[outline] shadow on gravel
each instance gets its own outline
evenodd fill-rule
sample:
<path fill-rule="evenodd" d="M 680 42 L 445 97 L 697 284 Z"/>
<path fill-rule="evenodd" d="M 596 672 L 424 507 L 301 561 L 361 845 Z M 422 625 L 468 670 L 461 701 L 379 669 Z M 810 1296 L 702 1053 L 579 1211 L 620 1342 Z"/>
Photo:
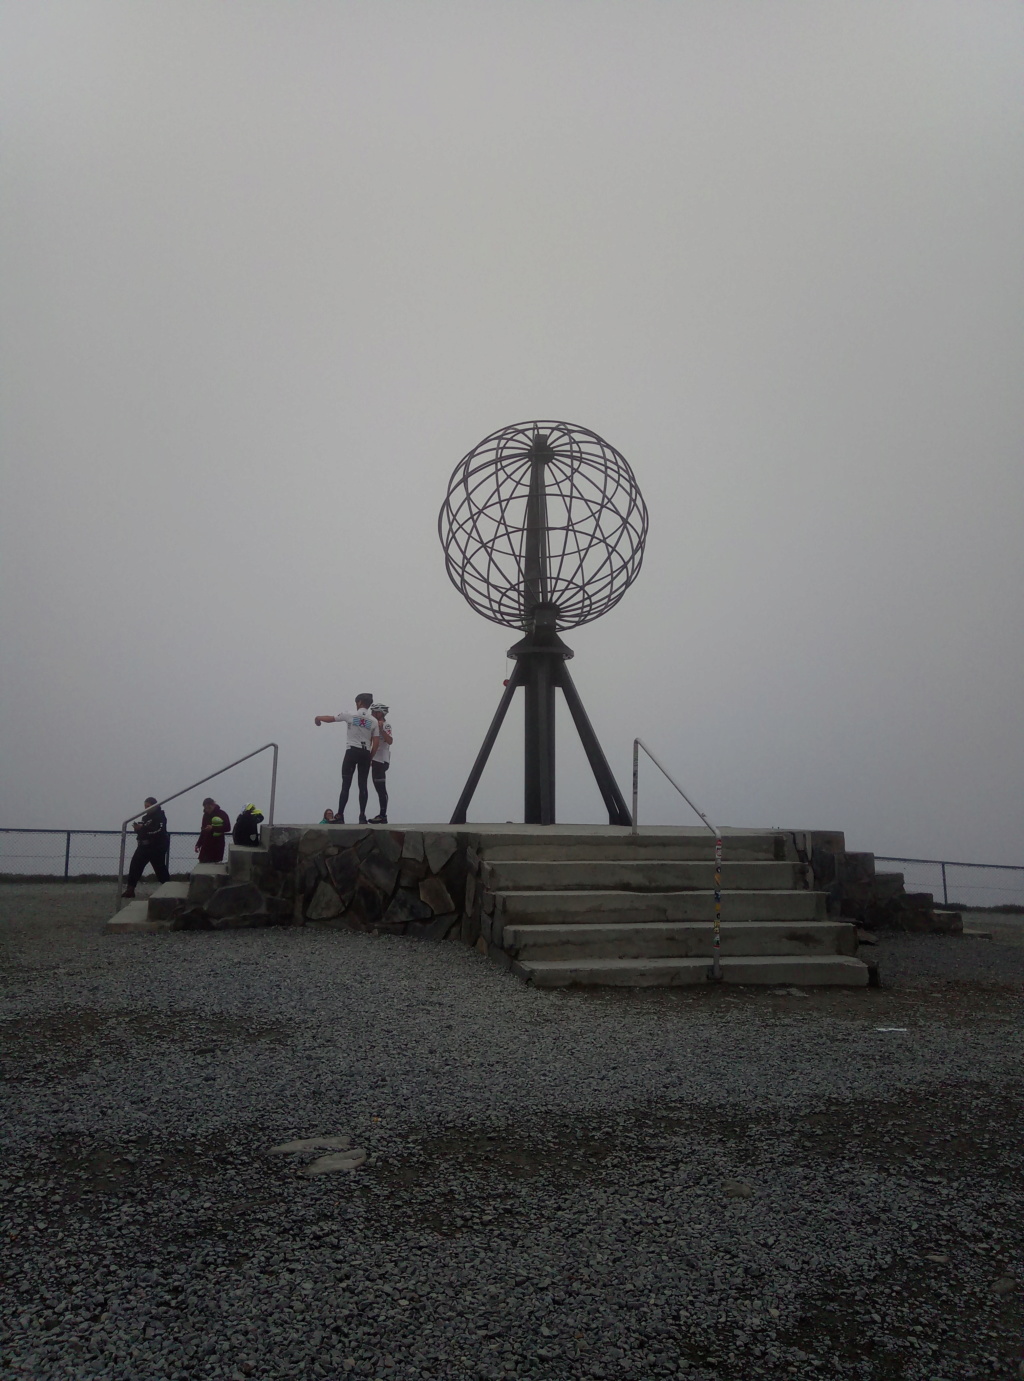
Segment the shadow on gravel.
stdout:
<path fill-rule="evenodd" d="M 956 1266 L 922 1259 L 905 1262 L 873 1277 L 870 1292 L 835 1281 L 822 1281 L 817 1292 L 828 1301 L 807 1309 L 794 1325 L 779 1332 L 779 1344 L 796 1350 L 796 1358 L 878 1381 L 904 1381 L 911 1367 L 926 1369 L 930 1381 L 958 1381 L 970 1366 L 991 1366 L 992 1377 L 1009 1376 L 1007 1361 L 1017 1353 L 1024 1338 L 1024 1313 L 1019 1294 L 1001 1298 L 974 1283 Z M 937 1306 L 943 1316 L 936 1320 Z"/>
<path fill-rule="evenodd" d="M 263 1265 L 254 1250 L 254 1229 L 273 1221 L 280 1252 L 344 1262 L 370 1242 L 435 1251 L 440 1262 L 460 1237 L 471 1252 L 498 1250 L 519 1263 L 516 1285 L 533 1294 L 530 1329 L 544 1322 L 551 1335 L 538 1337 L 537 1367 L 521 1375 L 643 1377 L 644 1363 L 618 1365 L 604 1352 L 601 1373 L 584 1366 L 585 1336 L 571 1334 L 574 1302 L 581 1294 L 600 1302 L 609 1330 L 629 1341 L 635 1359 L 648 1353 L 685 1359 L 697 1375 L 718 1378 L 830 1375 L 884 1381 L 926 1376 L 929 1381 L 1007 1375 L 1024 1326 L 1019 1289 L 995 1295 L 992 1281 L 1019 1272 L 1024 1226 L 1013 1206 L 1024 1123 L 1018 1085 L 949 1087 L 895 1101 L 838 1101 L 812 1112 L 745 1114 L 693 1104 L 653 1106 L 591 1117 L 540 1114 L 446 1132 L 408 1129 L 405 1150 L 352 1174 L 302 1180 L 297 1162 L 270 1157 L 267 1131 L 250 1125 L 199 1139 L 130 1137 L 116 1145 L 62 1139 L 18 1159 L 10 1219 L 12 1248 L 52 1231 L 63 1234 L 62 1254 L 115 1249 L 137 1264 L 217 1250 L 223 1263 L 277 1279 L 280 1255 Z M 585 1220 L 593 1202 L 602 1207 L 577 1239 L 576 1257 L 536 1248 L 547 1223 Z M 806 1243 L 822 1232 L 831 1238 L 830 1259 L 849 1259 L 845 1275 L 816 1275 Z M 522 1337 L 523 1320 L 498 1314 L 485 1320 L 496 1337 Z M 966 1215 L 958 1205 L 957 1177 L 982 1189 Z M 728 1198 L 725 1177 L 734 1175 L 753 1186 L 749 1200 Z M 888 1248 L 872 1257 L 872 1242 L 884 1226 Z M 882 1208 L 864 1181 L 871 1180 L 890 1207 Z M 833 1195 L 859 1208 L 835 1210 Z M 898 1221 L 883 1219 L 903 1199 Z"/>
<path fill-rule="evenodd" d="M 13 1018 L 0 1022 L 0 1048 L 3 1052 L 0 1080 L 42 1086 L 82 1072 L 94 1061 L 108 1061 L 132 1057 L 142 1047 L 170 1041 L 179 1049 L 199 1057 L 215 1054 L 228 1043 L 284 1045 L 294 1036 L 288 1025 L 185 1012 L 167 1013 L 103 1010 L 81 1007 L 46 1015 Z"/>
<path fill-rule="evenodd" d="M 556 1013 L 558 1003 L 653 1015 L 662 1020 L 688 1020 L 705 1015 L 754 1014 L 783 1018 L 823 1016 L 872 1024 L 902 1019 L 919 1020 L 945 1020 L 958 1023 L 1024 1020 L 1024 960 L 1002 979 L 979 979 L 928 974 L 888 976 L 883 965 L 881 987 L 790 990 L 736 985 L 627 989 L 607 988 L 551 990 L 550 999 Z"/>
<path fill-rule="evenodd" d="M 943 1170 L 962 1175 L 965 1167 L 975 1161 L 988 1182 L 1004 1180 L 1009 1189 L 1022 1187 L 1021 1148 L 1024 1143 L 1024 1082 L 1016 1081 L 997 1087 L 969 1084 L 948 1085 L 906 1094 L 898 1101 L 832 1100 L 825 1108 L 805 1113 L 775 1112 L 743 1117 L 712 1108 L 694 1108 L 654 1119 L 652 1128 L 675 1135 L 710 1136 L 730 1145 L 730 1155 L 741 1164 L 758 1159 L 761 1143 L 785 1144 L 802 1157 L 823 1158 L 838 1165 L 845 1160 L 907 1175 Z"/>
<path fill-rule="evenodd" d="M 383 1234 L 401 1225 L 447 1236 L 485 1237 L 489 1231 L 528 1236 L 536 1220 L 536 1202 L 520 1193 L 524 1181 L 544 1182 L 540 1199 L 549 1215 L 570 1212 L 588 1183 L 607 1194 L 627 1171 L 631 1220 L 637 1236 L 662 1235 L 676 1262 L 680 1303 L 686 1298 L 687 1278 L 729 1275 L 744 1283 L 728 1313 L 765 1314 L 761 1303 L 793 1269 L 788 1231 L 790 1213 L 821 1223 L 837 1242 L 870 1241 L 881 1227 L 899 1242 L 897 1259 L 886 1267 L 851 1268 L 845 1277 L 804 1278 L 800 1287 L 801 1311 L 772 1330 L 763 1316 L 746 1334 L 730 1321 L 719 1344 L 708 1344 L 706 1326 L 691 1332 L 684 1324 L 672 1330 L 682 1357 L 713 1376 L 768 1375 L 763 1346 L 770 1336 L 783 1375 L 827 1374 L 895 1381 L 926 1372 L 930 1381 L 958 1381 L 1016 1357 L 1024 1330 L 1021 1290 L 1015 1282 L 1005 1296 L 993 1292 L 993 1282 L 1019 1279 L 1024 1230 L 1018 1211 L 1024 1115 L 1019 1086 L 954 1085 L 895 1101 L 836 1102 L 815 1112 L 737 1116 L 728 1110 L 686 1105 L 618 1118 L 538 1125 L 420 1140 L 405 1157 L 374 1167 L 360 1189 L 369 1225 Z M 845 1224 L 830 1217 L 830 1194 L 762 1217 L 749 1240 L 724 1189 L 727 1175 L 743 1175 L 758 1196 L 783 1166 L 822 1185 L 822 1161 L 840 1196 L 851 1178 L 850 1199 L 863 1205 L 857 1220 Z M 863 1185 L 864 1173 L 907 1202 L 907 1221 L 884 1222 Z M 956 1217 L 957 1179 L 983 1178 L 988 1211 Z M 687 1217 L 694 1193 L 711 1209 L 704 1229 L 695 1237 Z M 666 1174 L 679 1173 L 683 1195 L 666 1198 Z"/>
<path fill-rule="evenodd" d="M 391 1210 L 398 1208 L 406 1224 L 450 1236 L 516 1216 L 518 1208 L 516 1189 L 525 1182 L 545 1178 L 554 1189 L 597 1177 L 614 1147 L 608 1140 L 564 1128 L 557 1132 L 505 1129 L 501 1131 L 469 1131 L 461 1135 L 427 1136 L 400 1159 L 376 1164 L 367 1175 Z"/>

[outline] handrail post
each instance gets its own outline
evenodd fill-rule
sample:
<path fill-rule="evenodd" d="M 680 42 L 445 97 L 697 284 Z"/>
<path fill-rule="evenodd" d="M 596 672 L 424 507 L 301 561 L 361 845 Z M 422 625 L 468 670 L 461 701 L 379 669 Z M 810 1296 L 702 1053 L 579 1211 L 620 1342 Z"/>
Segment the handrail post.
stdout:
<path fill-rule="evenodd" d="M 71 830 L 66 831 L 66 841 L 64 867 L 64 879 L 67 880 L 69 876 L 69 865 L 71 841 Z"/>
<path fill-rule="evenodd" d="M 272 826 L 274 822 L 274 816 L 278 762 L 278 745 L 274 742 L 272 757 L 272 772 L 270 798 L 268 812 L 268 824 Z"/>
<path fill-rule="evenodd" d="M 714 981 L 721 981 L 721 882 L 722 840 L 720 831 L 716 831 L 715 850 L 714 894 L 714 927 L 712 977 Z"/>
<path fill-rule="evenodd" d="M 633 746 L 632 771 L 632 831 L 634 835 L 638 834 L 638 776 L 639 754 L 639 740 L 634 737 Z"/>
<path fill-rule="evenodd" d="M 638 834 L 638 776 L 639 748 L 643 748 L 645 753 L 702 821 L 715 838 L 713 940 L 712 964 L 708 972 L 708 978 L 717 982 L 722 981 L 721 960 L 721 879 L 722 857 L 722 831 L 711 823 L 708 818 L 682 789 L 642 740 L 635 738 L 633 745 L 633 777 L 632 832 Z"/>
<path fill-rule="evenodd" d="M 941 869 L 943 893 L 943 902 L 944 906 L 948 906 L 948 893 L 947 886 L 946 863 L 944 860 L 941 864 Z"/>
<path fill-rule="evenodd" d="M 121 833 L 117 889 L 117 895 L 118 909 L 120 909 L 120 902 L 122 898 L 124 873 L 124 866 L 126 847 L 126 835 L 128 822 L 127 821 L 122 824 Z"/>

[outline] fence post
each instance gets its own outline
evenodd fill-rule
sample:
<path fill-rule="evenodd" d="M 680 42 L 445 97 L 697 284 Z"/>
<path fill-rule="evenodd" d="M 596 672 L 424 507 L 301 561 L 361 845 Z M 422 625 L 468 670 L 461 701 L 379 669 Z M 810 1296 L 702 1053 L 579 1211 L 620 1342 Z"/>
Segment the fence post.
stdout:
<path fill-rule="evenodd" d="M 942 883 L 943 891 L 943 902 L 944 906 L 948 906 L 948 893 L 947 886 L 946 863 L 944 860 L 941 864 Z"/>
<path fill-rule="evenodd" d="M 124 883 L 124 869 L 126 846 L 126 841 L 127 821 L 122 825 L 121 833 L 117 885 L 117 899 L 116 908 L 118 912 L 121 908 L 120 905 Z"/>
<path fill-rule="evenodd" d="M 71 830 L 66 831 L 66 841 L 64 865 L 64 879 L 67 880 L 69 876 L 69 863 L 71 840 Z"/>

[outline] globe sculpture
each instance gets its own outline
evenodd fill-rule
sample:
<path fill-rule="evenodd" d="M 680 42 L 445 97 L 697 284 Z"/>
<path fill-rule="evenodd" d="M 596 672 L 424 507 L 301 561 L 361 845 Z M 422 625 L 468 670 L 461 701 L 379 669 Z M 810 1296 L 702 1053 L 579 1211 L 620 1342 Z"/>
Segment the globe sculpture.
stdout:
<path fill-rule="evenodd" d="M 647 510 L 629 464 L 618 451 L 589 429 L 557 421 L 530 421 L 495 431 L 465 456 L 453 472 L 438 523 L 449 578 L 474 609 L 490 621 L 525 632 L 509 652 L 516 664 L 451 820 L 465 824 L 468 806 L 517 688 L 525 692 L 525 821 L 540 824 L 555 823 L 555 690 L 561 688 L 613 824 L 628 825 L 631 817 L 566 666 L 573 654 L 558 632 L 593 621 L 616 605 L 640 570 L 648 526 Z"/>

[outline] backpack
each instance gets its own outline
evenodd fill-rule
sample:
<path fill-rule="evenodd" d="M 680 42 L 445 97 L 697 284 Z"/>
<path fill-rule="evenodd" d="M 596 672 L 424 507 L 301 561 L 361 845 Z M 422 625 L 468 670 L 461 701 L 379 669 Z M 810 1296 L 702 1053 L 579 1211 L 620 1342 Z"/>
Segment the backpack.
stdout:
<path fill-rule="evenodd" d="M 254 808 L 246 808 L 237 816 L 232 836 L 234 843 L 239 846 L 251 847 L 259 845 L 259 825 L 264 818 L 263 814 Z"/>

